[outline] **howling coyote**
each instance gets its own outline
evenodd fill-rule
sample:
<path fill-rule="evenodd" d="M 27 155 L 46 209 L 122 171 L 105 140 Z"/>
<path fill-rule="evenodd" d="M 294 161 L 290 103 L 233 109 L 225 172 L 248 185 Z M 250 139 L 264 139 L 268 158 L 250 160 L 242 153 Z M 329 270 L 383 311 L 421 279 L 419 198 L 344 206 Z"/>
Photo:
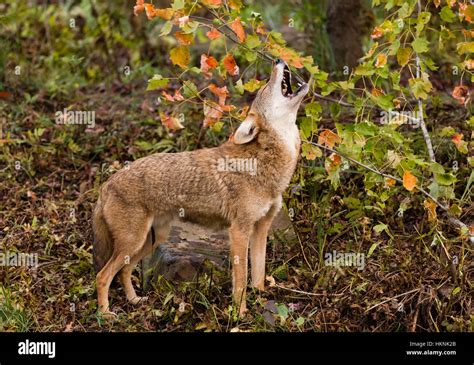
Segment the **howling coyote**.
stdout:
<path fill-rule="evenodd" d="M 269 82 L 259 90 L 247 116 L 230 139 L 219 147 L 179 153 L 157 153 L 140 159 L 114 174 L 101 188 L 99 197 L 93 213 L 94 249 L 94 264 L 98 273 L 96 277 L 99 309 L 103 313 L 110 314 L 108 296 L 109 288 L 114 276 L 118 273 L 127 298 L 133 304 L 139 303 L 143 298 L 137 296 L 131 281 L 131 273 L 138 262 L 167 238 L 172 220 L 178 218 L 213 227 L 228 227 L 231 247 L 232 277 L 234 301 L 241 316 L 246 310 L 246 294 L 249 247 L 250 255 L 252 286 L 264 290 L 266 242 L 268 231 L 275 216 L 281 208 L 283 192 L 288 186 L 296 165 L 300 148 L 299 132 L 295 122 L 299 105 L 309 89 L 307 83 L 299 83 L 294 93 L 292 89 L 290 68 L 279 59 L 274 65 Z M 226 161 L 244 161 L 229 168 L 222 168 Z M 247 172 L 245 166 L 253 167 Z"/>

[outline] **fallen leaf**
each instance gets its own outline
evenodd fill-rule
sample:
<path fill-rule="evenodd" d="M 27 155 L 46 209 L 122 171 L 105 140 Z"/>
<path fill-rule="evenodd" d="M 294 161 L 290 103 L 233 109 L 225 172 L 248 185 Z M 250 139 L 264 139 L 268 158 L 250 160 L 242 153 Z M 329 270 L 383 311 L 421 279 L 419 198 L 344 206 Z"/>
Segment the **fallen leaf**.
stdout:
<path fill-rule="evenodd" d="M 436 204 L 433 200 L 429 199 L 426 199 L 424 202 L 424 206 L 428 213 L 428 221 L 435 221 L 437 217 L 436 209 L 437 205 Z"/>
<path fill-rule="evenodd" d="M 384 182 L 385 182 L 384 186 L 385 188 L 389 188 L 395 185 L 396 182 L 397 181 L 391 178 L 385 178 Z"/>
<path fill-rule="evenodd" d="M 417 183 L 417 178 L 409 171 L 405 171 L 403 177 L 403 185 L 408 191 L 412 191 L 415 187 Z"/>

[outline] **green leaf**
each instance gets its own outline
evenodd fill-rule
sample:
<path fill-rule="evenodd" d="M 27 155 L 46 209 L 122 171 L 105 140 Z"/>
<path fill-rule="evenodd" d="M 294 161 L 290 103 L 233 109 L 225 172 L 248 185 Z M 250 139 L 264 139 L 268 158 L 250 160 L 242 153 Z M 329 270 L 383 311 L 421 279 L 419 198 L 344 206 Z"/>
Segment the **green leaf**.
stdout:
<path fill-rule="evenodd" d="M 374 66 L 369 63 L 365 63 L 358 65 L 354 72 L 356 76 L 357 75 L 364 76 L 369 76 L 374 74 L 376 70 L 375 70 Z"/>
<path fill-rule="evenodd" d="M 409 47 L 405 47 L 407 48 L 399 48 L 397 54 L 397 61 L 402 67 L 408 64 L 410 57 L 412 53 L 412 49 Z"/>
<path fill-rule="evenodd" d="M 356 132 L 365 136 L 374 136 L 377 132 L 377 127 L 371 123 L 367 121 L 363 121 L 363 122 L 356 124 L 355 125 L 355 132 Z"/>
<path fill-rule="evenodd" d="M 264 80 L 251 79 L 243 85 L 244 90 L 251 92 L 254 92 L 264 85 L 267 82 Z"/>
<path fill-rule="evenodd" d="M 282 319 L 286 319 L 288 317 L 289 313 L 288 308 L 283 304 L 279 304 L 277 307 L 278 313 L 279 315 Z"/>
<path fill-rule="evenodd" d="M 457 181 L 456 177 L 451 174 L 447 173 L 436 173 L 435 172 L 434 177 L 437 183 L 444 186 L 448 186 L 453 184 L 453 183 Z"/>
<path fill-rule="evenodd" d="M 198 96 L 199 94 L 197 86 L 191 81 L 190 80 L 186 80 L 183 84 L 183 93 L 185 97 L 190 98 Z"/>
<path fill-rule="evenodd" d="M 388 228 L 389 227 L 385 224 L 381 223 L 373 227 L 373 230 L 378 233 L 383 232 L 381 231 L 386 231 Z"/>
<path fill-rule="evenodd" d="M 305 107 L 305 112 L 306 116 L 310 117 L 315 119 L 319 117 L 322 112 L 322 108 L 320 103 L 316 102 L 314 102 L 307 104 Z"/>
<path fill-rule="evenodd" d="M 456 15 L 451 9 L 449 6 L 445 6 L 441 9 L 440 14 L 440 16 L 442 20 L 448 23 L 449 23 L 453 22 L 456 17 Z"/>
<path fill-rule="evenodd" d="M 177 10 L 183 9 L 185 4 L 185 1 L 183 0 L 174 0 L 173 4 L 172 5 L 172 9 Z"/>
<path fill-rule="evenodd" d="M 428 44 L 429 46 L 429 43 L 426 38 L 422 37 L 417 37 L 411 44 L 413 48 L 414 51 L 418 53 L 423 53 L 428 51 L 429 49 Z"/>
<path fill-rule="evenodd" d="M 171 21 L 166 21 L 163 26 L 159 35 L 160 37 L 163 36 L 167 35 L 171 32 L 173 25 Z"/>
<path fill-rule="evenodd" d="M 367 254 L 367 258 L 371 256 L 376 248 L 378 247 L 379 243 L 373 243 L 369 249 L 369 250 Z M 375 230 L 375 227 L 374 228 Z"/>
<path fill-rule="evenodd" d="M 246 39 L 244 44 L 249 48 L 252 49 L 258 47 L 261 43 L 260 39 L 259 39 L 258 35 L 252 34 L 250 35 L 248 35 Z"/>
<path fill-rule="evenodd" d="M 148 80 L 148 85 L 146 91 L 152 91 L 162 87 L 166 87 L 168 85 L 169 81 L 169 79 L 167 78 L 163 78 L 162 75 L 156 74 L 152 78 Z"/>
<path fill-rule="evenodd" d="M 235 87 L 236 91 L 240 94 L 242 95 L 244 92 L 245 91 L 243 85 L 242 79 L 240 79 L 236 82 Z"/>
<path fill-rule="evenodd" d="M 430 81 L 422 78 L 416 78 L 414 79 L 410 79 L 409 82 L 410 88 L 413 94 L 416 98 L 425 99 L 428 97 L 428 93 L 432 90 L 432 85 Z"/>
<path fill-rule="evenodd" d="M 439 174 L 443 174 L 445 173 L 445 169 L 444 168 L 441 164 L 434 162 L 430 164 L 430 170 L 432 173 Z"/>
<path fill-rule="evenodd" d="M 396 39 L 389 48 L 389 55 L 393 56 L 397 54 L 400 47 L 400 40 L 398 39 Z"/>

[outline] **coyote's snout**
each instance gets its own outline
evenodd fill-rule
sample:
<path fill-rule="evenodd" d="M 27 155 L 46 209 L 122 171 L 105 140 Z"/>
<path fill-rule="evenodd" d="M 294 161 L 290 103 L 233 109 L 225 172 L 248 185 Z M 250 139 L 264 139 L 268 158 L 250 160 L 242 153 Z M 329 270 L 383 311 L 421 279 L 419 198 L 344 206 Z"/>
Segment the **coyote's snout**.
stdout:
<path fill-rule="evenodd" d="M 287 188 L 296 165 L 300 147 L 299 133 L 295 123 L 298 107 L 308 91 L 308 84 L 299 84 L 293 93 L 290 70 L 284 62 L 278 61 L 274 67 L 268 83 L 259 90 L 247 116 L 230 139 L 219 147 L 179 153 L 158 153 L 138 160 L 113 175 L 100 189 L 100 195 L 93 213 L 94 247 L 94 264 L 97 271 L 97 286 L 99 311 L 109 312 L 108 292 L 113 277 L 118 273 L 128 300 L 136 304 L 142 299 L 136 295 L 131 279 L 131 273 L 136 264 L 167 238 L 172 220 L 176 218 L 213 226 L 218 225 L 228 227 L 231 247 L 232 276 L 234 300 L 241 314 L 246 310 L 246 297 L 248 252 L 250 247 L 252 287 L 264 290 L 265 258 L 267 234 L 273 219 L 281 207 L 283 191 Z"/>

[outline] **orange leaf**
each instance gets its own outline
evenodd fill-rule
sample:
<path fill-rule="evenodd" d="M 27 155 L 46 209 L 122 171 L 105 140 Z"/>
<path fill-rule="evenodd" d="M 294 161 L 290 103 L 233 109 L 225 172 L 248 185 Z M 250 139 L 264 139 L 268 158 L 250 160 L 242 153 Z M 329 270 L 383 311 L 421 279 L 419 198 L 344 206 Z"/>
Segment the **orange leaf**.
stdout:
<path fill-rule="evenodd" d="M 217 39 L 221 37 L 221 34 L 217 29 L 213 27 L 211 30 L 206 33 L 206 36 L 211 40 Z"/>
<path fill-rule="evenodd" d="M 209 90 L 218 97 L 219 101 L 218 102 L 218 109 L 223 112 L 228 112 L 236 108 L 232 105 L 225 105 L 226 97 L 229 95 L 228 90 L 226 86 L 220 87 L 221 88 L 217 87 L 214 83 L 209 85 Z"/>
<path fill-rule="evenodd" d="M 436 208 L 436 203 L 430 199 L 426 199 L 424 202 L 424 206 L 428 213 L 428 221 L 435 221 L 437 217 Z"/>
<path fill-rule="evenodd" d="M 187 34 L 180 31 L 178 31 L 174 33 L 174 35 L 175 37 L 181 45 L 189 45 L 191 44 L 193 39 L 193 33 Z"/>
<path fill-rule="evenodd" d="M 330 148 L 333 148 L 336 143 L 340 143 L 341 142 L 341 138 L 335 133 L 327 129 L 324 129 L 320 134 L 318 140 L 318 144 L 325 145 Z"/>
<path fill-rule="evenodd" d="M 174 10 L 171 8 L 167 8 L 165 9 L 154 9 L 154 12 L 153 14 L 156 18 L 157 17 L 161 18 L 165 20 L 169 20 L 173 17 L 174 13 Z"/>
<path fill-rule="evenodd" d="M 235 76 L 239 75 L 239 67 L 238 67 L 232 54 L 227 54 L 224 59 L 223 62 L 224 66 L 226 70 L 231 76 Z"/>
<path fill-rule="evenodd" d="M 176 90 L 174 96 L 174 100 L 176 101 L 180 101 L 184 100 L 184 98 L 180 91 L 178 90 Z"/>
<path fill-rule="evenodd" d="M 216 7 L 220 6 L 222 4 L 222 0 L 202 0 L 203 4 L 208 5 L 206 6 Z"/>
<path fill-rule="evenodd" d="M 290 65 L 296 68 L 302 68 L 303 66 L 303 61 L 300 55 L 295 51 L 289 48 L 278 45 L 272 45 L 272 53 L 286 62 Z"/>
<path fill-rule="evenodd" d="M 375 66 L 377 68 L 382 68 L 386 65 L 387 61 L 387 56 L 385 54 L 381 53 L 377 55 Z"/>
<path fill-rule="evenodd" d="M 415 187 L 417 182 L 417 178 L 409 171 L 405 171 L 403 177 L 403 185 L 408 191 L 412 191 Z"/>
<path fill-rule="evenodd" d="M 464 85 L 459 85 L 455 87 L 452 93 L 452 96 L 462 104 L 465 104 L 469 98 L 469 89 Z"/>
<path fill-rule="evenodd" d="M 168 128 L 173 130 L 177 130 L 185 128 L 184 127 L 177 118 L 173 117 L 174 116 L 169 116 L 164 113 L 161 112 L 160 114 L 160 118 L 163 125 Z"/>
<path fill-rule="evenodd" d="M 339 165 L 341 165 L 342 161 L 341 157 L 338 155 L 334 153 L 329 156 L 325 163 L 325 167 L 326 171 L 330 174 L 335 170 L 336 170 Z"/>
<path fill-rule="evenodd" d="M 455 134 L 452 138 L 453 143 L 458 147 L 461 145 L 463 137 L 463 134 Z"/>
<path fill-rule="evenodd" d="M 162 96 L 167 100 L 173 102 L 174 100 L 173 96 L 172 96 L 165 91 L 162 91 Z"/>
<path fill-rule="evenodd" d="M 240 42 L 244 42 L 246 36 L 245 33 L 240 17 L 238 17 L 229 25 L 236 34 L 240 41 Z"/>
<path fill-rule="evenodd" d="M 373 39 L 377 39 L 381 37 L 382 37 L 383 33 L 383 30 L 379 27 L 375 27 L 372 32 L 371 34 L 371 38 Z"/>
<path fill-rule="evenodd" d="M 223 114 L 221 110 L 217 104 L 211 101 L 206 101 L 204 104 L 204 118 L 205 116 L 203 123 L 204 128 L 206 128 L 212 126 L 219 121 Z"/>
<path fill-rule="evenodd" d="M 466 69 L 471 70 L 473 70 L 474 68 L 474 59 L 468 59 L 464 61 L 464 65 Z"/>
<path fill-rule="evenodd" d="M 459 3 L 459 12 L 460 16 L 466 18 L 464 19 L 470 23 L 473 23 L 474 13 L 474 6 L 472 5 L 470 5 Z"/>
<path fill-rule="evenodd" d="M 153 5 L 148 3 L 145 3 L 144 5 L 146 14 L 148 19 L 151 20 L 154 16 L 155 18 L 155 9 Z"/>
<path fill-rule="evenodd" d="M 144 0 L 137 0 L 136 3 L 136 4 L 133 9 L 134 15 L 136 16 L 142 12 L 143 12 L 145 8 L 144 4 Z"/>
<path fill-rule="evenodd" d="M 206 76 L 210 76 L 212 74 L 208 71 L 215 68 L 219 65 L 218 64 L 217 60 L 212 56 L 208 56 L 204 54 L 202 54 L 200 64 L 201 62 L 201 70 Z"/>
<path fill-rule="evenodd" d="M 390 188 L 390 187 L 395 185 L 396 182 L 397 181 L 391 178 L 385 178 L 385 182 L 384 187 L 386 188 Z"/>

